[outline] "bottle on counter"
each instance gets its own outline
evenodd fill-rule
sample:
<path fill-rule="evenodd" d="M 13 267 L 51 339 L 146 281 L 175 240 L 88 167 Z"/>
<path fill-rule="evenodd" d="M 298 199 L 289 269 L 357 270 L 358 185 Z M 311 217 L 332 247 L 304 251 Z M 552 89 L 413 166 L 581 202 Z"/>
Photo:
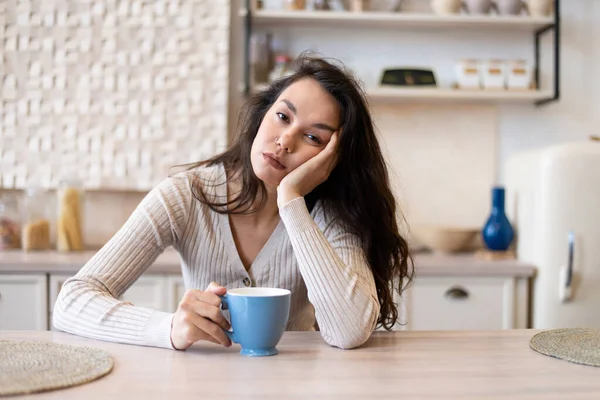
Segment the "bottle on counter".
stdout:
<path fill-rule="evenodd" d="M 79 181 L 70 180 L 61 182 L 57 191 L 58 214 L 56 223 L 57 227 L 57 250 L 62 251 L 77 251 L 84 250 L 83 223 L 84 191 L 82 186 Z"/>
<path fill-rule="evenodd" d="M 250 39 L 250 62 L 252 74 L 252 85 L 260 84 L 264 84 L 268 82 L 270 69 L 272 64 L 271 47 L 272 35 L 269 33 L 254 33 Z"/>
<path fill-rule="evenodd" d="M 18 249 L 21 247 L 20 228 L 20 216 L 18 199 L 15 193 L 6 193 L 0 196 L 0 250 Z"/>
<path fill-rule="evenodd" d="M 284 54 L 281 54 L 276 56 L 275 60 L 275 64 L 273 68 L 269 74 L 269 82 L 272 83 L 288 75 L 293 73 L 293 71 L 290 67 L 291 61 L 291 57 Z"/>
<path fill-rule="evenodd" d="M 37 187 L 30 187 L 25 192 L 23 202 L 23 211 L 21 236 L 22 238 L 22 247 L 24 251 L 47 250 L 51 249 L 51 226 L 52 216 L 51 199 L 47 190 Z"/>

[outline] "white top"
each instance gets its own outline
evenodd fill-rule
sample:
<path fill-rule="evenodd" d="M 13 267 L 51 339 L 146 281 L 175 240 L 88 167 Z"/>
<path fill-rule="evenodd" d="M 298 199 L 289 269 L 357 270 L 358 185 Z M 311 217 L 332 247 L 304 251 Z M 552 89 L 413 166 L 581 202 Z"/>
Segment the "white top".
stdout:
<path fill-rule="evenodd" d="M 64 283 L 54 307 L 53 322 L 57 329 L 97 339 L 141 345 L 171 348 L 170 333 L 173 314 L 141 307 L 117 300 L 168 246 L 172 246 L 180 254 L 184 287 L 203 290 L 213 281 L 229 289 L 244 287 L 251 282 L 252 286 L 283 288 L 291 291 L 291 308 L 287 330 L 315 330 L 317 325 L 324 340 L 333 347 L 350 348 L 363 344 L 375 328 L 380 309 L 373 276 L 358 239 L 344 230 L 317 204 L 310 214 L 303 198 L 294 199 L 279 209 L 281 220 L 247 272 L 236 249 L 227 215 L 217 213 L 195 199 L 192 193 L 192 183 L 203 186 L 206 194 L 220 200 L 227 199 L 226 175 L 222 165 L 179 173 L 163 181 L 146 196 L 125 224 L 108 243 L 91 258 L 77 274 Z"/>

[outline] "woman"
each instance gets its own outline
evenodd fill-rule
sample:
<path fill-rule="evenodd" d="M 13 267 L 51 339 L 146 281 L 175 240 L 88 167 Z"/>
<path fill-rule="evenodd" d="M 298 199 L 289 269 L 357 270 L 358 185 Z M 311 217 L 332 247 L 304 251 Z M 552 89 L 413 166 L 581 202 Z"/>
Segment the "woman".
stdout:
<path fill-rule="evenodd" d="M 407 243 L 398 232 L 395 200 L 389 188 L 388 175 L 364 97 L 355 81 L 341 69 L 321 59 L 302 56 L 297 62 L 295 73 L 276 82 L 268 89 L 250 98 L 241 115 L 241 133 L 229 150 L 167 178 L 147 195 L 117 234 L 73 277 L 64 283 L 54 309 L 54 326 L 64 331 L 103 340 L 184 350 L 200 339 L 227 346 L 232 344 L 223 331 L 230 326 L 220 311 L 220 297 L 229 289 L 252 285 L 287 288 L 293 293 L 287 330 L 318 330 L 329 345 L 347 349 L 362 345 L 378 325 L 390 330 L 399 317 L 393 298 L 394 285 L 400 291 L 412 274 Z M 174 314 L 138 307 L 117 299 L 169 245 L 181 255 L 183 277 L 187 291 Z"/>

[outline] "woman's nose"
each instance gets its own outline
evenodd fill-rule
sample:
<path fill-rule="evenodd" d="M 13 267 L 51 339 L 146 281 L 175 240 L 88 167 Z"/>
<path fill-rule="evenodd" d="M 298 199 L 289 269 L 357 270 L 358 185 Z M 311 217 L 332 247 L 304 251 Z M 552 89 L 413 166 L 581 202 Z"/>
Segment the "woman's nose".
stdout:
<path fill-rule="evenodd" d="M 293 152 L 294 146 L 294 136 L 292 132 L 286 131 L 278 138 L 276 142 L 280 148 L 287 153 L 289 153 Z"/>

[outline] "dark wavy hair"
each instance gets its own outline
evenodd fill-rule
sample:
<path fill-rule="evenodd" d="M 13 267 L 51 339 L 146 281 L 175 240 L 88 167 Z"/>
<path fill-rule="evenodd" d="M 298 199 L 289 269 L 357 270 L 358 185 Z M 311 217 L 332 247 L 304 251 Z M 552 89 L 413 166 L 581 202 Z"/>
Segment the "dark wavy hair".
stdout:
<path fill-rule="evenodd" d="M 397 219 L 401 215 L 397 209 L 396 202 L 390 188 L 388 172 L 374 128 L 365 95 L 352 75 L 343 68 L 322 58 L 302 54 L 294 63 L 293 74 L 276 81 L 263 91 L 251 95 L 242 108 L 238 122 L 239 133 L 234 142 L 226 151 L 207 160 L 187 165 L 189 169 L 222 164 L 228 174 L 239 174 L 243 187 L 237 195 L 222 203 L 208 198 L 201 190 L 194 193 L 196 198 L 217 212 L 231 214 L 248 214 L 263 206 L 266 199 L 266 189 L 263 182 L 255 175 L 251 163 L 251 147 L 265 115 L 285 89 L 299 79 L 312 78 L 336 99 L 341 111 L 338 163 L 327 180 L 304 197 L 310 211 L 319 200 L 327 213 L 359 238 L 374 277 L 380 308 L 377 325 L 390 331 L 398 319 L 398 311 L 392 292 L 397 288 L 399 295 L 412 279 L 414 268 L 407 241 L 399 233 Z"/>

